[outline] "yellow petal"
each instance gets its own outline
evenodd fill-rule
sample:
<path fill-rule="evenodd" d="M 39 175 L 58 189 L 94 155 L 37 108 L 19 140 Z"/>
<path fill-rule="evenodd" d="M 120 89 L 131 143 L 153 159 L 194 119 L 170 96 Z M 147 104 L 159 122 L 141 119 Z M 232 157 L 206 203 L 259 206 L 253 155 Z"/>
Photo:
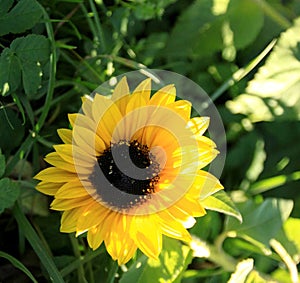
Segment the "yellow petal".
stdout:
<path fill-rule="evenodd" d="M 140 113 L 143 111 L 145 111 L 145 107 L 144 110 L 142 107 L 144 107 L 147 105 L 147 102 L 144 96 L 140 95 L 140 93 L 136 93 L 132 94 L 126 108 L 126 112 L 127 114 L 137 109 L 138 110 L 134 112 L 138 114 L 136 115 L 141 115 Z M 133 119 L 132 117 L 132 121 L 135 121 L 134 117 Z"/>
<path fill-rule="evenodd" d="M 202 216 L 206 214 L 206 212 L 202 205 L 200 204 L 198 199 L 191 199 L 186 196 L 177 202 L 176 203 L 176 207 L 183 211 L 184 211 L 190 216 L 198 217 Z M 186 221 L 188 220 L 187 218 Z"/>
<path fill-rule="evenodd" d="M 68 114 L 69 119 L 71 123 L 73 130 L 75 126 L 79 126 L 91 130 L 89 131 L 95 132 L 96 128 L 96 123 L 90 118 L 89 117 L 79 113 L 75 113 L 77 114 Z M 73 131 L 74 133 L 74 130 Z"/>
<path fill-rule="evenodd" d="M 92 120 L 93 119 L 92 112 L 92 104 L 93 102 L 90 97 L 83 99 L 82 107 L 83 113 L 87 116 Z"/>
<path fill-rule="evenodd" d="M 183 224 L 172 216 L 167 210 L 163 211 L 162 211 L 157 214 L 163 234 L 169 237 L 170 237 L 184 241 L 188 242 L 192 239 L 188 231 L 184 228 Z"/>
<path fill-rule="evenodd" d="M 54 200 L 51 204 L 51 209 L 60 211 L 69 210 L 77 207 L 81 207 L 89 205 L 94 201 L 91 196 L 85 196 L 87 197 L 83 197 L 72 199 L 54 199 Z"/>
<path fill-rule="evenodd" d="M 196 181 L 193 186 L 195 186 L 197 190 L 201 191 L 200 192 L 200 200 L 203 200 L 216 192 L 224 188 L 221 184 L 219 180 L 214 176 L 208 172 L 200 170 L 197 175 Z"/>
<path fill-rule="evenodd" d="M 73 132 L 73 137 L 76 144 L 76 145 L 87 153 L 88 153 L 92 156 L 97 156 L 104 151 L 106 147 L 104 143 L 99 137 L 96 133 L 86 128 L 75 125 Z"/>
<path fill-rule="evenodd" d="M 66 199 L 82 197 L 90 195 L 89 194 L 85 188 L 83 186 L 79 180 L 77 180 L 75 181 L 69 182 L 63 185 L 58 191 L 55 195 L 55 198 L 60 199 Z"/>
<path fill-rule="evenodd" d="M 151 79 L 149 78 L 144 80 L 134 89 L 132 96 L 133 95 L 137 95 L 137 94 L 142 97 L 143 97 L 146 102 L 148 102 L 150 98 L 151 90 Z"/>
<path fill-rule="evenodd" d="M 72 128 L 73 128 L 73 124 L 74 125 L 77 118 L 79 114 L 77 113 L 73 113 L 71 114 L 72 113 L 68 114 L 68 118 Z"/>
<path fill-rule="evenodd" d="M 210 118 L 208 117 L 195 117 L 189 120 L 191 121 L 188 122 L 188 126 L 191 131 L 196 135 L 202 136 L 207 129 L 209 125 Z"/>
<path fill-rule="evenodd" d="M 97 160 L 95 156 L 92 156 L 88 154 L 77 146 L 69 144 L 64 144 L 66 145 L 55 145 L 54 148 L 61 158 L 70 163 L 76 163 L 76 169 L 79 165 L 83 167 L 92 168 Z"/>
<path fill-rule="evenodd" d="M 116 213 L 113 222 L 110 223 L 113 228 L 105 239 L 105 243 L 107 250 L 114 260 L 118 259 L 118 264 L 120 265 L 124 264 L 130 260 L 137 248 L 134 242 L 129 235 L 129 230 L 132 217 L 118 213 Z"/>
<path fill-rule="evenodd" d="M 61 222 L 60 232 L 70 233 L 76 231 L 76 227 L 78 218 L 83 212 L 85 208 L 83 207 L 78 207 L 80 208 L 76 208 L 64 211 L 62 215 Z"/>
<path fill-rule="evenodd" d="M 130 92 L 129 87 L 128 85 L 126 76 L 124 76 L 116 86 L 112 95 L 112 99 L 113 101 L 117 101 L 123 97 L 129 94 Z"/>
<path fill-rule="evenodd" d="M 167 105 L 175 101 L 176 95 L 176 89 L 173 84 L 172 84 L 164 87 L 157 91 L 151 98 L 149 104 L 152 105 Z"/>
<path fill-rule="evenodd" d="M 190 102 L 185 100 L 179 100 L 166 106 L 172 109 L 184 119 L 185 121 L 189 121 L 191 113 L 191 106 L 192 106 Z"/>
<path fill-rule="evenodd" d="M 37 190 L 45 194 L 50 195 L 52 196 L 56 194 L 59 189 L 63 184 L 64 183 L 54 183 L 46 181 L 41 181 L 43 182 L 39 182 L 36 187 Z"/>
<path fill-rule="evenodd" d="M 46 181 L 50 182 L 54 182 L 60 183 L 71 181 L 77 178 L 76 176 L 78 176 L 76 174 L 66 171 L 65 170 L 53 167 L 49 167 L 51 168 L 47 168 L 38 173 L 34 178 L 38 180 Z"/>
<path fill-rule="evenodd" d="M 80 217 L 78 220 L 77 227 L 77 232 L 79 233 L 86 230 L 91 228 L 91 227 L 100 225 L 110 212 L 111 211 L 97 202 L 95 200 L 94 203 L 88 208 L 86 210 Z"/>
<path fill-rule="evenodd" d="M 93 106 L 93 117 L 96 122 L 97 126 L 97 132 L 98 136 L 102 139 L 107 146 L 109 146 L 112 139 L 112 135 L 116 129 L 115 129 L 117 124 L 122 118 L 122 116 L 116 104 L 115 104 L 110 100 L 100 95 L 96 95 L 94 99 Z"/>
<path fill-rule="evenodd" d="M 66 162 L 66 161 L 59 156 L 56 152 L 52 152 L 47 155 L 46 156 L 44 159 L 46 162 L 58 168 L 66 170 L 73 173 L 76 173 L 76 169 L 73 163 Z"/>
<path fill-rule="evenodd" d="M 132 222 L 132 229 L 131 233 L 136 233 L 131 235 L 134 239 L 135 243 L 141 251 L 149 257 L 155 259 L 157 259 L 161 251 L 162 247 L 162 232 L 160 228 L 159 228 L 157 224 L 151 216 L 135 216 Z"/>
<path fill-rule="evenodd" d="M 59 137 L 60 135 L 61 140 L 66 144 L 71 144 L 72 142 L 72 130 L 68 129 L 59 129 L 57 130 Z"/>
<path fill-rule="evenodd" d="M 130 92 L 129 87 L 127 83 L 127 78 L 124 76 L 116 86 L 112 95 L 112 99 L 118 107 L 122 115 L 125 115 L 126 111 L 126 107 L 130 98 Z"/>
<path fill-rule="evenodd" d="M 95 226 L 97 227 L 94 227 L 89 230 L 88 229 L 87 237 L 88 243 L 90 247 L 94 250 L 95 250 L 100 246 L 104 239 L 103 239 L 101 231 L 99 226 Z"/>

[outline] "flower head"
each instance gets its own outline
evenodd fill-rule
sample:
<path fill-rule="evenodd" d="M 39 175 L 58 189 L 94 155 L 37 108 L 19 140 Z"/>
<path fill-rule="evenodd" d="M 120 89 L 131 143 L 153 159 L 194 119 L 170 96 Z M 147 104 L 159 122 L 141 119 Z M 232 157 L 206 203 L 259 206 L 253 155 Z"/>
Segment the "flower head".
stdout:
<path fill-rule="evenodd" d="M 209 119 L 205 117 L 190 118 L 191 104 L 185 100 L 176 100 L 176 90 L 174 85 L 166 85 L 151 96 L 151 79 L 143 80 L 131 94 L 125 76 L 116 86 L 110 98 L 97 94 L 92 98 L 83 98 L 82 113 L 70 114 L 69 119 L 72 129 L 59 129 L 58 133 L 64 144 L 54 146 L 55 152 L 48 154 L 45 160 L 54 167 L 46 168 L 34 177 L 40 181 L 36 190 L 55 197 L 51 205 L 52 209 L 62 211 L 61 232 L 74 232 L 78 235 L 87 231 L 87 240 L 92 249 L 97 249 L 103 241 L 107 250 L 114 260 L 118 260 L 118 264 L 123 264 L 130 260 L 138 248 L 150 258 L 157 258 L 162 248 L 162 235 L 190 242 L 190 235 L 186 229 L 187 223 L 195 223 L 194 218 L 206 214 L 201 201 L 222 188 L 217 178 L 202 169 L 210 163 L 218 153 L 214 142 L 203 135 L 209 125 Z"/>

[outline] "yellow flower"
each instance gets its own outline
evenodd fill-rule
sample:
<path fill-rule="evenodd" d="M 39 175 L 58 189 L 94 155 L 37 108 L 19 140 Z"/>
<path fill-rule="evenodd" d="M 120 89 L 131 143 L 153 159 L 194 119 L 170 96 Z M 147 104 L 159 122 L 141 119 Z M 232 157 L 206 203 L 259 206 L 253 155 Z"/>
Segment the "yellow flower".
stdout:
<path fill-rule="evenodd" d="M 76 235 L 87 232 L 87 239 L 91 248 L 97 249 L 103 241 L 108 252 L 120 265 L 129 261 L 138 248 L 150 258 L 157 258 L 162 248 L 162 235 L 190 242 L 190 235 L 186 229 L 187 225 L 193 225 L 196 217 L 203 216 L 206 212 L 200 201 L 223 188 L 216 177 L 201 169 L 210 163 L 218 153 L 214 142 L 203 135 L 209 125 L 209 119 L 205 117 L 190 118 L 191 104 L 185 100 L 176 100 L 176 90 L 174 85 L 166 85 L 151 96 L 151 79 L 143 80 L 131 94 L 125 77 L 123 77 L 115 88 L 111 98 L 97 94 L 92 98 L 83 98 L 82 113 L 70 114 L 69 119 L 72 129 L 59 129 L 58 133 L 64 143 L 54 146 L 55 152 L 48 154 L 45 159 L 50 164 L 54 166 L 43 170 L 34 177 L 40 181 L 36 190 L 55 197 L 50 208 L 63 212 L 61 223 L 61 232 L 76 232 Z"/>

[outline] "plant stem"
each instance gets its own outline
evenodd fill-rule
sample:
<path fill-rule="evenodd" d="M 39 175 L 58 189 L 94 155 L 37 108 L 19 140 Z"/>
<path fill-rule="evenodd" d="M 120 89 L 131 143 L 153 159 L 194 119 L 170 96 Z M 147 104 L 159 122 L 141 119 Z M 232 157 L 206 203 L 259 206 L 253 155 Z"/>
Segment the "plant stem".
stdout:
<path fill-rule="evenodd" d="M 45 102 L 42 113 L 38 120 L 37 124 L 35 126 L 35 131 L 38 132 L 40 131 L 44 124 L 51 106 L 51 103 L 53 96 L 55 84 L 56 68 L 56 63 L 57 59 L 55 41 L 53 29 L 48 15 L 44 8 L 40 6 L 43 12 L 44 16 L 46 22 L 45 22 L 47 33 L 51 43 L 51 52 L 52 52 L 50 56 L 50 73 L 49 78 L 48 89 Z"/>
<path fill-rule="evenodd" d="M 213 103 L 217 98 L 218 98 L 228 89 L 237 82 L 241 80 L 260 63 L 271 50 L 274 46 L 276 42 L 276 39 L 273 39 L 268 45 L 258 56 L 248 63 L 245 67 L 241 68 L 233 74 L 231 78 L 224 82 L 210 97 Z"/>
<path fill-rule="evenodd" d="M 48 252 L 28 220 L 20 208 L 20 207 L 17 201 L 12 211 L 12 212 L 18 224 L 19 228 L 24 234 L 28 241 L 31 245 L 38 257 L 40 258 L 41 262 L 47 271 L 49 275 L 52 282 L 59 283 L 64 283 L 64 281 L 54 262 Z"/>
<path fill-rule="evenodd" d="M 298 276 L 298 272 L 296 263 L 294 261 L 283 246 L 282 245 L 281 243 L 274 239 L 271 239 L 270 241 L 270 245 L 281 258 L 286 265 L 289 271 L 292 283 L 299 283 Z"/>
<path fill-rule="evenodd" d="M 78 240 L 79 239 L 75 238 L 74 234 L 69 234 L 69 236 L 73 249 L 74 254 L 77 259 L 80 259 L 81 257 L 80 251 L 79 248 Z M 82 261 L 80 261 L 78 267 L 78 271 L 77 269 L 78 275 L 79 283 L 87 283 L 87 281 L 85 277 L 85 274 L 83 266 Z"/>
<path fill-rule="evenodd" d="M 259 5 L 267 16 L 272 19 L 280 26 L 284 29 L 288 29 L 291 25 L 291 24 L 288 19 L 287 19 L 279 13 L 268 3 L 264 0 L 252 0 L 255 2 Z"/>

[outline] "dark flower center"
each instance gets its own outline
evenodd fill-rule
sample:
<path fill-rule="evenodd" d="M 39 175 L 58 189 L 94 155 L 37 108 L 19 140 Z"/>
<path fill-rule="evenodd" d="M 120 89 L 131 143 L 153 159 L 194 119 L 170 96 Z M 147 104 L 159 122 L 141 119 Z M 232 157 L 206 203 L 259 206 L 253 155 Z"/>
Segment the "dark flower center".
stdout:
<path fill-rule="evenodd" d="M 135 140 L 130 142 L 122 140 L 117 143 L 111 144 L 101 155 L 97 157 L 98 164 L 95 165 L 94 171 L 90 178 L 97 192 L 103 202 L 118 209 L 125 209 L 144 202 L 151 197 L 151 194 L 155 192 L 155 186 L 159 179 L 159 165 L 154 156 L 150 153 L 149 149 L 146 145 L 142 145 Z"/>

